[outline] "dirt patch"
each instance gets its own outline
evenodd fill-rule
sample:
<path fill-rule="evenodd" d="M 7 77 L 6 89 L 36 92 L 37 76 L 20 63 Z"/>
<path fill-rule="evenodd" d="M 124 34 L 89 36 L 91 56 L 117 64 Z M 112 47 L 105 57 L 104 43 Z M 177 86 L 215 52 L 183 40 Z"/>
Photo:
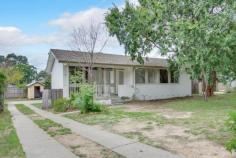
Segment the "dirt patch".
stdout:
<path fill-rule="evenodd" d="M 183 112 L 175 111 L 171 109 L 166 109 L 162 108 L 164 109 L 159 108 L 161 109 L 157 109 L 154 111 L 158 113 L 158 114 L 163 116 L 164 117 L 168 119 L 181 119 L 190 118 L 192 116 L 192 112 Z"/>
<path fill-rule="evenodd" d="M 128 133 L 141 133 L 145 140 L 147 137 L 151 142 L 148 144 L 159 144 L 159 146 L 165 149 L 179 154 L 184 156 L 188 158 L 227 158 L 236 157 L 236 155 L 232 155 L 227 151 L 226 151 L 224 147 L 212 142 L 198 137 L 189 133 L 189 129 L 183 127 L 171 125 L 167 125 L 161 126 L 157 125 L 153 122 L 143 122 L 130 119 L 122 119 L 119 123 L 115 124 L 112 129 L 114 131 L 121 134 Z"/>
<path fill-rule="evenodd" d="M 74 153 L 78 156 L 82 158 L 84 157 L 89 158 L 119 158 L 123 157 L 119 155 L 104 147 L 76 134 L 67 134 L 69 135 L 57 136 L 55 137 L 57 141 L 58 141 L 70 149 Z"/>
<path fill-rule="evenodd" d="M 155 101 L 137 102 L 131 102 L 126 104 L 121 107 L 123 107 L 125 111 L 134 112 L 154 112 L 168 119 L 175 119 L 173 118 L 179 119 L 188 118 L 192 116 L 192 112 L 182 112 L 176 111 L 172 109 L 165 108 L 162 105 L 168 102 L 168 100 L 166 101 Z"/>

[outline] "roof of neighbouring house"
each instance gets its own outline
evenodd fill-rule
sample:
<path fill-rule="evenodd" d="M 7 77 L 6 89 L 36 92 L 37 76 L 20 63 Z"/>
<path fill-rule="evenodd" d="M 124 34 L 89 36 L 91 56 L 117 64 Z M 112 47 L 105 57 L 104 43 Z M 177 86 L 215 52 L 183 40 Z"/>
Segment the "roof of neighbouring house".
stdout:
<path fill-rule="evenodd" d="M 36 84 L 40 84 L 40 85 L 44 86 L 43 83 L 42 83 L 38 81 L 34 81 L 34 82 L 27 84 L 26 87 L 29 87 Z"/>
<path fill-rule="evenodd" d="M 94 53 L 93 58 L 94 65 L 95 64 L 100 64 L 113 65 L 132 66 L 139 66 L 158 67 L 167 67 L 167 61 L 166 59 L 158 58 L 144 58 L 144 64 L 141 64 L 136 61 L 132 61 L 130 57 L 129 56 L 112 54 L 98 53 Z M 84 52 L 74 51 L 65 50 L 55 49 L 51 49 L 49 55 L 52 54 L 53 54 L 54 58 L 56 58 L 59 62 L 70 63 L 86 63 L 86 60 L 90 58 L 88 58 L 88 53 Z M 49 62 L 47 66 L 48 68 L 49 64 Z"/>

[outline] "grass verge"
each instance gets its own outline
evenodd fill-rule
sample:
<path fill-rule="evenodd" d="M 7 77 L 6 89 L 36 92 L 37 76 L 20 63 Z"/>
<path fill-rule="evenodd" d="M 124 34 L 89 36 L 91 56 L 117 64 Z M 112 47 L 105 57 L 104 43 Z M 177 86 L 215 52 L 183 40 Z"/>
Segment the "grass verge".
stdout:
<path fill-rule="evenodd" d="M 46 119 L 40 116 L 32 110 L 24 105 L 22 104 L 17 104 L 16 106 L 18 110 L 22 112 L 24 114 L 30 117 L 33 121 L 35 123 L 42 129 L 48 133 L 49 135 L 54 137 L 54 136 L 70 134 L 72 133 L 70 129 L 66 128 L 65 129 L 62 125 L 50 120 L 51 119 Z"/>
<path fill-rule="evenodd" d="M 6 107 L 4 113 L 0 113 L 0 157 L 3 158 L 25 158 L 25 155 L 22 147 L 20 143 L 14 127 L 13 125 L 11 116 L 9 111 L 8 111 Z"/>
<path fill-rule="evenodd" d="M 42 109 L 42 103 L 33 103 L 32 105 L 40 109 Z"/>

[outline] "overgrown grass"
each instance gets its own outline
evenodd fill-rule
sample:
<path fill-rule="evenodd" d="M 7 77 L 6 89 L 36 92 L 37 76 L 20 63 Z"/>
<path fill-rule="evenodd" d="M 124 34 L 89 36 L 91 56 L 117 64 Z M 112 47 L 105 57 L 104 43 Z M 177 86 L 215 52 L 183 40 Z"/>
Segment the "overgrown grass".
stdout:
<path fill-rule="evenodd" d="M 17 109 L 26 115 L 28 115 L 34 122 L 35 123 L 42 129 L 48 133 L 48 134 L 52 136 L 63 135 L 70 134 L 72 133 L 70 129 L 66 128 L 65 129 L 62 125 L 55 122 L 49 119 L 46 119 L 40 116 L 34 112 L 34 111 L 22 104 L 18 104 L 17 106 L 16 104 Z"/>
<path fill-rule="evenodd" d="M 25 158 L 25 154 L 24 153 L 21 145 L 18 138 L 14 127 L 12 121 L 10 113 L 7 109 L 6 107 L 4 113 L 0 113 L 0 157 L 3 158 Z"/>
<path fill-rule="evenodd" d="M 35 114 L 35 112 L 29 108 L 22 104 L 16 104 L 17 109 L 22 112 L 22 113 L 26 115 L 30 115 Z"/>
<path fill-rule="evenodd" d="M 189 132 L 200 137 L 201 138 L 205 138 L 216 142 L 223 145 L 234 136 L 232 134 L 225 125 L 225 121 L 227 120 L 229 112 L 236 111 L 236 92 L 226 94 L 214 96 L 209 98 L 208 101 L 204 101 L 202 97 L 198 97 L 179 99 L 175 101 L 171 101 L 166 103 L 161 106 L 156 106 L 158 107 L 172 109 L 176 111 L 185 112 L 192 112 L 192 116 L 189 118 L 176 119 L 178 118 L 170 119 L 166 119 L 158 114 L 153 112 L 127 112 L 120 108 L 112 108 L 108 110 L 108 112 L 102 113 L 80 114 L 70 114 L 64 116 L 80 122 L 91 125 L 101 125 L 106 128 L 110 128 L 124 118 L 128 118 L 136 120 L 145 121 L 155 122 L 154 125 L 158 125 L 171 124 L 184 127 L 189 129 Z M 150 126 L 147 130 L 152 130 Z M 131 135 L 131 133 L 128 134 Z"/>
<path fill-rule="evenodd" d="M 70 114 L 64 115 L 67 117 L 80 122 L 91 125 L 95 125 L 98 124 L 106 126 L 111 126 L 116 123 L 125 118 L 129 118 L 142 121 L 147 121 L 151 120 L 155 122 L 160 125 L 162 125 L 164 122 L 164 118 L 154 113 L 150 112 L 127 112 L 120 108 L 110 108 L 108 111 L 100 113 L 79 114 Z"/>
<path fill-rule="evenodd" d="M 169 123 L 189 128 L 192 134 L 201 136 L 214 141 L 220 144 L 225 144 L 228 140 L 232 138 L 232 133 L 227 129 L 225 125 L 225 121 L 227 120 L 230 111 L 236 111 L 236 92 L 232 93 L 221 95 L 214 96 L 209 98 L 208 101 L 204 101 L 202 98 L 198 98 L 188 99 L 180 101 L 172 102 L 166 104 L 165 107 L 173 109 L 177 111 L 192 112 L 193 112 L 192 117 L 183 119 L 175 119 L 169 120 L 168 124 Z"/>

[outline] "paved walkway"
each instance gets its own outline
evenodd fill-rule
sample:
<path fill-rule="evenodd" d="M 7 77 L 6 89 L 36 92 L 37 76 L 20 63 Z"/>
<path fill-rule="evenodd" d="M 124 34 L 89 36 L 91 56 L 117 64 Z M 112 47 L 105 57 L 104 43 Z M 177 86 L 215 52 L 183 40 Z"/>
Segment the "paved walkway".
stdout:
<path fill-rule="evenodd" d="M 25 152 L 27 158 L 78 158 L 71 152 L 62 145 L 60 144 L 55 140 L 47 134 L 35 124 L 26 116 L 17 110 L 15 106 L 13 105 L 9 105 L 8 108 L 11 113 L 13 117 L 13 122 L 16 129 L 17 134 L 19 138 Z"/>
<path fill-rule="evenodd" d="M 77 133 L 86 138 L 95 142 L 124 156 L 128 158 L 179 158 L 182 156 L 175 155 L 167 151 L 161 149 L 155 148 L 151 146 L 143 144 L 116 134 L 115 134 L 86 125 L 72 120 L 59 115 L 56 115 L 52 113 L 39 109 L 29 104 L 29 102 L 25 102 L 24 104 L 33 110 L 37 113 L 44 117 L 52 120 L 63 125 L 64 127 L 69 128 L 75 133 Z"/>

